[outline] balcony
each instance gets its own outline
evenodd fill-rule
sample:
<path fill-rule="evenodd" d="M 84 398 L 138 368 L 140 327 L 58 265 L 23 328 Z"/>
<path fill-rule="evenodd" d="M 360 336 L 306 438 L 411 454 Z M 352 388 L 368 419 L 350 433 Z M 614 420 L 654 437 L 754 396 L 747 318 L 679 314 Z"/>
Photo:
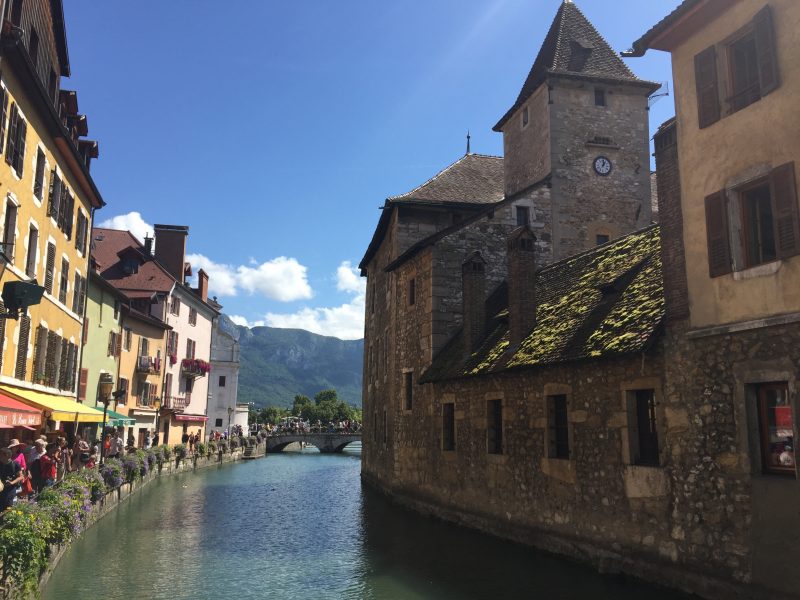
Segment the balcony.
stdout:
<path fill-rule="evenodd" d="M 183 376 L 193 378 L 202 377 L 211 371 L 211 364 L 201 359 L 190 358 L 182 359 L 181 366 L 181 372 Z"/>
<path fill-rule="evenodd" d="M 169 409 L 177 411 L 182 411 L 188 406 L 191 401 L 191 396 L 188 392 L 184 397 L 166 396 L 164 397 L 162 407 L 166 409 Z"/>
<path fill-rule="evenodd" d="M 137 356 L 136 371 L 140 373 L 151 374 L 159 374 L 161 370 L 161 357 Z"/>

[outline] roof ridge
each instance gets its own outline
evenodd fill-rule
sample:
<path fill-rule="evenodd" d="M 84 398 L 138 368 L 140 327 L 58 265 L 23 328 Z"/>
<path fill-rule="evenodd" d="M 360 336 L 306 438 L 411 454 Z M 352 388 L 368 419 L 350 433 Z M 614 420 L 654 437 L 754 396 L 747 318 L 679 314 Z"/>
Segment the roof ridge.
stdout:
<path fill-rule="evenodd" d="M 411 190 L 405 193 L 387 197 L 387 201 L 399 198 L 405 196 L 409 196 L 418 190 L 424 187 L 430 183 L 434 181 L 446 172 L 465 159 L 468 155 L 464 155 L 454 162 L 444 168 L 431 177 L 423 183 L 417 186 Z"/>
<path fill-rule="evenodd" d="M 621 57 L 612 47 L 605 37 L 593 24 L 578 6 L 574 2 L 570 1 L 571 2 L 564 2 L 562 6 L 569 4 L 587 23 L 589 23 L 594 31 L 610 52 L 617 58 L 619 62 L 633 79 L 640 80 L 640 79 L 621 58 Z"/>

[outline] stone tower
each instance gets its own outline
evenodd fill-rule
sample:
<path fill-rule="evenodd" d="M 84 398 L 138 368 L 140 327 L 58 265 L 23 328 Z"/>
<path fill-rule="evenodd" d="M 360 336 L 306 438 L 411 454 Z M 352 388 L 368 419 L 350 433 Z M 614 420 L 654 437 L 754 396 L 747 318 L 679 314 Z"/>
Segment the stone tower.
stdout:
<path fill-rule="evenodd" d="M 544 263 L 556 261 L 647 225 L 651 220 L 648 126 L 648 97 L 659 85 L 637 78 L 572 1 L 566 0 L 560 7 L 516 101 L 494 128 L 504 137 L 505 195 L 523 197 L 536 184 L 548 178 L 551 186 L 550 202 L 536 205 L 532 225 L 545 255 L 538 258 Z"/>

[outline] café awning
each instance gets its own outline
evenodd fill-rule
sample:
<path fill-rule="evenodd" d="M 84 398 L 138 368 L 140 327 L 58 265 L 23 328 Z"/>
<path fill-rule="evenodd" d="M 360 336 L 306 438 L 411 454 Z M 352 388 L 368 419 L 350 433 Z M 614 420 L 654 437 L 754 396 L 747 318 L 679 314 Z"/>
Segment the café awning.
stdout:
<path fill-rule="evenodd" d="M 1 386 L 0 393 L 6 394 L 30 406 L 50 413 L 50 420 L 59 421 L 95 422 L 100 424 L 103 419 L 102 412 L 94 408 L 77 402 L 69 398 L 27 389 L 13 387 Z"/>
<path fill-rule="evenodd" d="M 175 419 L 178 421 L 203 422 L 206 422 L 208 419 L 208 417 L 204 415 L 196 415 L 190 414 L 180 413 L 175 415 Z"/>
<path fill-rule="evenodd" d="M 132 426 L 136 424 L 136 420 L 133 418 L 116 412 L 109 409 L 107 412 L 107 425 L 112 426 Z"/>
<path fill-rule="evenodd" d="M 7 395 L 0 393 L 0 428 L 26 427 L 41 426 L 41 410 L 36 409 Z"/>

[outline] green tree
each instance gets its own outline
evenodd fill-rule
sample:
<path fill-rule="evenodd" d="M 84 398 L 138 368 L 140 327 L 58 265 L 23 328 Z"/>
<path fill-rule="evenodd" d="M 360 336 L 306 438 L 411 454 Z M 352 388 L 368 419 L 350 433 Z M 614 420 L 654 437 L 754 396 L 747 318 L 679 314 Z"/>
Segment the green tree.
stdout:
<path fill-rule="evenodd" d="M 318 405 L 325 403 L 335 403 L 338 401 L 338 397 L 337 393 L 335 389 L 329 389 L 318 392 L 314 397 L 315 403 Z"/>

